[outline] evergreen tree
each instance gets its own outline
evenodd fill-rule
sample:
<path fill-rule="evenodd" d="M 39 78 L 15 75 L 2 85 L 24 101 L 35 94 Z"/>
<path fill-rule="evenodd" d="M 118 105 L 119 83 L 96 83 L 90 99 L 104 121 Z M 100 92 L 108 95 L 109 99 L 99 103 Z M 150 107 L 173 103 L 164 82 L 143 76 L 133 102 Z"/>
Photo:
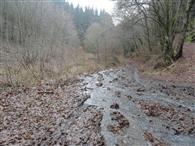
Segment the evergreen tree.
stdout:
<path fill-rule="evenodd" d="M 64 9 L 69 13 L 72 15 L 73 19 L 74 22 L 78 33 L 81 44 L 82 45 L 83 45 L 84 37 L 88 28 L 94 23 L 96 22 L 100 22 L 100 16 L 104 17 L 106 13 L 107 14 L 105 11 L 101 11 L 100 14 L 99 14 L 97 9 L 93 10 L 95 9 L 88 7 L 83 8 L 78 5 L 76 8 L 74 8 L 72 3 L 68 3 L 66 0 L 64 3 Z"/>

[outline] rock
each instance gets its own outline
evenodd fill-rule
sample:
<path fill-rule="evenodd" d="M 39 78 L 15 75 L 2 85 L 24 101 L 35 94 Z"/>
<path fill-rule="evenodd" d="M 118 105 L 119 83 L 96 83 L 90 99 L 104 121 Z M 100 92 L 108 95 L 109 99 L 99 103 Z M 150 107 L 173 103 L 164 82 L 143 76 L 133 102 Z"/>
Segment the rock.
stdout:
<path fill-rule="evenodd" d="M 134 98 L 130 95 L 129 95 L 126 97 L 130 100 Z"/>
<path fill-rule="evenodd" d="M 113 83 L 118 81 L 118 78 L 114 78 L 113 80 L 109 81 L 109 83 Z"/>
<path fill-rule="evenodd" d="M 86 97 L 87 99 L 91 97 L 91 95 L 90 94 L 86 94 Z"/>
<path fill-rule="evenodd" d="M 102 84 L 104 83 L 98 82 L 97 81 L 96 86 L 100 87 L 104 85 Z"/>
<path fill-rule="evenodd" d="M 115 91 L 115 94 L 117 97 L 121 97 L 121 92 L 119 91 Z"/>
<path fill-rule="evenodd" d="M 144 92 L 145 90 L 145 88 L 139 88 L 138 87 L 137 92 Z"/>
<path fill-rule="evenodd" d="M 116 103 L 115 103 L 111 105 L 110 108 L 115 109 L 119 109 L 119 105 Z"/>
<path fill-rule="evenodd" d="M 182 105 L 177 106 L 180 108 L 182 108 Z"/>
<path fill-rule="evenodd" d="M 100 73 L 97 79 L 99 81 L 105 80 L 104 79 L 102 73 L 101 75 Z"/>
<path fill-rule="evenodd" d="M 112 82 L 114 82 L 118 81 L 118 78 L 114 78 Z"/>

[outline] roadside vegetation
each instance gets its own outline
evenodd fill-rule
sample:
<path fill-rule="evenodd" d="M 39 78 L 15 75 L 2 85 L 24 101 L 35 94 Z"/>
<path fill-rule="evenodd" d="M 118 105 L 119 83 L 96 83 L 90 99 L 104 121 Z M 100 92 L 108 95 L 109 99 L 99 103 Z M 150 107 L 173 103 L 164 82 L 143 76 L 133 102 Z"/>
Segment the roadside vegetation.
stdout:
<path fill-rule="evenodd" d="M 159 62 L 158 66 L 163 65 L 169 65 L 180 58 L 183 54 L 183 48 L 185 40 L 187 40 L 190 42 L 194 41 L 194 11 L 195 5 L 194 7 L 195 0 L 185 0 L 187 1 L 179 0 L 172 0 L 168 1 L 164 0 L 129 0 L 125 1 L 121 0 L 117 0 L 117 6 L 118 14 L 121 19 L 122 16 L 122 24 L 131 32 L 133 43 L 137 49 L 142 49 L 139 51 L 146 55 L 150 56 L 155 55 L 163 59 Z"/>

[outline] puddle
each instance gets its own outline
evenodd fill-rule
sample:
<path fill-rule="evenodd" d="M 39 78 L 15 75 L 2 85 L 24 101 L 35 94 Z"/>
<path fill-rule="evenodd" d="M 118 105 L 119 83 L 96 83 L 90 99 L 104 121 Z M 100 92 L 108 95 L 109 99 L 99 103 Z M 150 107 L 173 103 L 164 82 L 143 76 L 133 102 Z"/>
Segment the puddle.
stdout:
<path fill-rule="evenodd" d="M 195 135 L 176 135 L 173 131 L 165 129 L 165 125 L 170 123 L 161 119 L 162 118 L 149 117 L 139 108 L 137 106 L 135 102 L 139 100 L 149 100 L 158 102 L 164 105 L 175 106 L 175 107 L 179 105 L 185 107 L 187 107 L 192 111 L 188 114 L 194 117 L 194 106 L 195 100 L 191 97 L 189 102 L 189 100 L 181 99 L 177 102 L 174 97 L 167 96 L 167 95 L 158 91 L 158 89 L 154 94 L 151 88 L 151 81 L 146 81 L 139 78 L 138 71 L 133 67 L 125 67 L 127 68 L 113 69 L 107 70 L 88 76 L 83 77 L 86 87 L 87 91 L 84 91 L 91 97 L 84 103 L 90 105 L 94 105 L 102 109 L 103 114 L 103 118 L 101 122 L 101 133 L 104 137 L 107 146 L 113 146 L 117 145 L 124 146 L 134 145 L 139 146 L 151 146 L 151 143 L 145 139 L 144 134 L 146 131 L 152 133 L 161 140 L 168 145 L 183 146 L 195 146 Z M 122 118 L 128 120 L 129 126 L 121 129 L 120 130 L 122 123 L 119 122 L 117 128 L 119 128 L 119 133 L 112 132 L 108 127 L 115 122 L 111 116 L 113 112 L 119 112 Z M 110 107 L 114 104 L 118 104 L 119 108 L 114 109 Z M 99 85 L 100 82 L 102 86 L 96 86 Z"/>

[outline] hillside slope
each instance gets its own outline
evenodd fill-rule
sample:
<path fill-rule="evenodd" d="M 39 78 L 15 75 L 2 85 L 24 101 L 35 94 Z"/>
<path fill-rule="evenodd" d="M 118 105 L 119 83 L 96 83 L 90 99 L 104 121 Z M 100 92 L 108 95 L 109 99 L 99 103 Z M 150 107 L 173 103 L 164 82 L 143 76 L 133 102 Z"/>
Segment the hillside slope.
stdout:
<path fill-rule="evenodd" d="M 144 74 L 153 78 L 161 80 L 165 80 L 169 81 L 178 82 L 195 85 L 195 43 L 186 43 L 184 46 L 183 55 L 184 56 L 171 65 L 166 68 L 165 68 L 158 70 L 151 69 L 152 68 L 151 67 L 145 64 L 146 65 L 137 65 L 142 67 L 140 67 L 140 70 L 144 72 Z M 149 69 L 147 68 L 151 68 Z"/>

